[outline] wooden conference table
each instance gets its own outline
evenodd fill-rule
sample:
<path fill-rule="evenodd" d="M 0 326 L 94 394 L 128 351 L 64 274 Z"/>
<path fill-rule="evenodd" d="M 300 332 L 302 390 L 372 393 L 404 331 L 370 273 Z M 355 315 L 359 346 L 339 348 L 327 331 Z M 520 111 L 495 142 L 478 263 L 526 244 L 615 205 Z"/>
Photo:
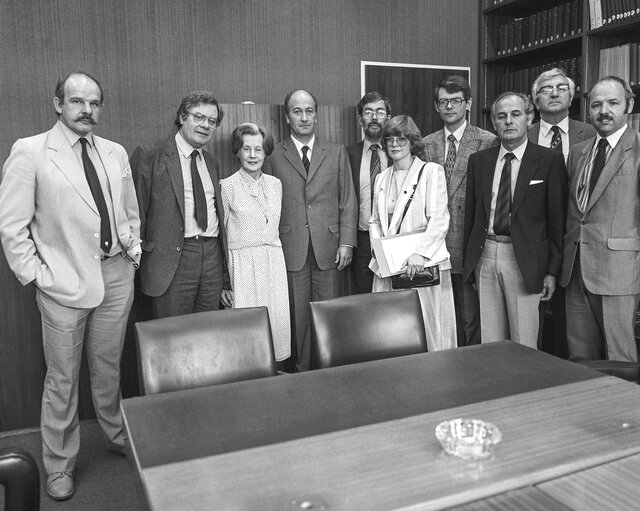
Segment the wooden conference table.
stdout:
<path fill-rule="evenodd" d="M 640 498 L 637 472 L 640 465 L 640 387 L 509 342 L 504 342 L 396 358 L 315 371 L 124 400 L 122 404 L 130 446 L 130 457 L 140 478 L 147 503 L 152 510 L 272 510 L 321 509 L 332 510 L 443 509 L 458 506 L 462 509 L 629 509 L 621 503 Z M 481 461 L 465 461 L 444 454 L 433 432 L 440 421 L 460 417 L 475 417 L 498 425 L 504 437 L 493 456 Z M 602 483 L 598 504 L 585 496 L 585 485 L 608 478 L 618 484 L 620 492 Z"/>

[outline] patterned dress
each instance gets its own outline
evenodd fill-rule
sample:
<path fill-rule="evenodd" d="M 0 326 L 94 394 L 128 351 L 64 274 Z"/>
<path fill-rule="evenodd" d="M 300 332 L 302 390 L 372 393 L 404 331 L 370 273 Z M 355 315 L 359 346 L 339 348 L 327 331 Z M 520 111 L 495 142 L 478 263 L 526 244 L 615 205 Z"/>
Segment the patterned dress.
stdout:
<path fill-rule="evenodd" d="M 285 262 L 278 231 L 281 208 L 282 189 L 281 182 L 273 176 L 263 174 L 257 181 L 242 169 L 220 182 L 228 251 L 228 264 L 233 292 L 234 308 L 267 306 L 271 325 L 276 360 L 281 361 L 291 356 L 291 341 L 289 303 Z"/>

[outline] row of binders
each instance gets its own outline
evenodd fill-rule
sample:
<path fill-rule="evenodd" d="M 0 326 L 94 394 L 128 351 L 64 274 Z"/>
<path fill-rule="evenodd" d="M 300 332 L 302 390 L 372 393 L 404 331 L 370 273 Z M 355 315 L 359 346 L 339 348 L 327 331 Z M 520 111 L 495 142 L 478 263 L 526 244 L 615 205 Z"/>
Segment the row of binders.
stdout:
<path fill-rule="evenodd" d="M 605 25 L 625 20 L 631 17 L 640 17 L 640 0 L 589 0 L 589 16 L 591 29 L 595 29 Z"/>
<path fill-rule="evenodd" d="M 530 94 L 533 82 L 542 72 L 555 67 L 563 69 L 567 75 L 575 81 L 577 91 L 581 91 L 582 61 L 581 57 L 573 58 L 549 62 L 542 65 L 523 68 L 510 69 L 506 72 L 496 74 L 495 79 L 495 90 L 498 93 L 505 91 L 515 91 Z"/>
<path fill-rule="evenodd" d="M 582 29 L 581 23 L 583 4 L 583 0 L 572 0 L 538 12 L 528 16 L 516 19 L 498 26 L 497 34 L 496 55 L 502 56 L 551 42 L 580 34 Z"/>
<path fill-rule="evenodd" d="M 626 80 L 629 85 L 634 86 L 640 85 L 640 43 L 630 43 L 624 45 L 601 49 L 599 53 L 599 58 L 598 77 L 603 77 L 611 75 L 616 75 Z"/>

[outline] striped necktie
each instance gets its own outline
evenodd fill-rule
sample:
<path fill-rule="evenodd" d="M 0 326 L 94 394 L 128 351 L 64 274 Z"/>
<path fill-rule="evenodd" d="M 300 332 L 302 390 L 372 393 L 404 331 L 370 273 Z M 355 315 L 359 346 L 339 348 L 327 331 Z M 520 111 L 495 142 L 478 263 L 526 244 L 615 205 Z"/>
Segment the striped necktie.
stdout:
<path fill-rule="evenodd" d="M 561 136 L 560 130 L 558 126 L 552 126 L 551 129 L 553 132 L 553 136 L 551 141 L 550 148 L 553 149 L 557 150 L 561 153 L 563 153 L 562 139 Z"/>
<path fill-rule="evenodd" d="M 306 145 L 302 147 L 302 154 L 303 152 L 302 161 L 303 165 L 306 173 L 308 173 L 310 164 L 310 160 L 308 159 L 307 154 L 310 149 L 310 148 Z"/>
<path fill-rule="evenodd" d="M 516 156 L 512 153 L 508 153 L 504 155 L 505 162 L 502 171 L 499 186 L 496 203 L 493 229 L 496 235 L 510 235 L 511 192 L 511 161 Z"/>

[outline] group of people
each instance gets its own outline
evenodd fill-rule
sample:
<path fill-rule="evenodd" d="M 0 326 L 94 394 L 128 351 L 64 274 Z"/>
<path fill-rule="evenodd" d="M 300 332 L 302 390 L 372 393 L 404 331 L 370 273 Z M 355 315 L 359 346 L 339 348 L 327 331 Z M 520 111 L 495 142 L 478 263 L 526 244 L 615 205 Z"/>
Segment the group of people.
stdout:
<path fill-rule="evenodd" d="M 232 152 L 238 159 L 236 171 L 224 180 L 215 157 L 204 149 L 225 116 L 219 101 L 207 90 L 188 93 L 176 111 L 176 133 L 148 148 L 137 147 L 129 160 L 123 146 L 94 135 L 105 93 L 94 76 L 74 71 L 58 82 L 53 101 L 59 120 L 48 132 L 16 141 L 4 166 L 0 186 L 0 237 L 8 263 L 22 285 L 34 284 L 42 321 L 43 345 L 47 368 L 43 393 L 41 422 L 48 495 L 60 501 L 74 494 L 74 471 L 79 448 L 78 379 L 82 350 L 86 349 L 96 414 L 110 450 L 123 454 L 125 439 L 119 403 L 120 358 L 134 289 L 134 272 L 139 266 L 141 291 L 149 297 L 154 318 L 234 307 L 268 306 L 277 364 L 283 370 L 308 370 L 311 359 L 309 303 L 340 296 L 344 269 L 351 266 L 357 293 L 392 290 L 391 278 L 382 274 L 371 240 L 403 233 L 420 233 L 415 252 L 408 256 L 402 269 L 410 279 L 428 267 L 439 267 L 440 284 L 419 288 L 429 351 L 507 339 L 538 347 L 541 302 L 550 302 L 557 343 L 566 343 L 570 359 L 638 360 L 633 329 L 640 291 L 640 136 L 625 124 L 635 99 L 626 82 L 612 75 L 599 80 L 588 93 L 589 125 L 568 118 L 576 84 L 560 69 L 550 69 L 535 79 L 530 96 L 512 91 L 498 95 L 490 109 L 497 136 L 468 123 L 473 98 L 467 80 L 457 74 L 444 78 L 434 90 L 434 108 L 445 126 L 425 138 L 408 115 L 391 116 L 391 103 L 378 92 L 367 92 L 356 106 L 364 140 L 350 147 L 324 142 L 316 136 L 318 101 L 308 90 L 293 90 L 284 98 L 285 116 L 291 134 L 277 145 L 262 125 L 243 122 L 232 131 Z M 541 120 L 532 125 L 535 104 Z"/>

